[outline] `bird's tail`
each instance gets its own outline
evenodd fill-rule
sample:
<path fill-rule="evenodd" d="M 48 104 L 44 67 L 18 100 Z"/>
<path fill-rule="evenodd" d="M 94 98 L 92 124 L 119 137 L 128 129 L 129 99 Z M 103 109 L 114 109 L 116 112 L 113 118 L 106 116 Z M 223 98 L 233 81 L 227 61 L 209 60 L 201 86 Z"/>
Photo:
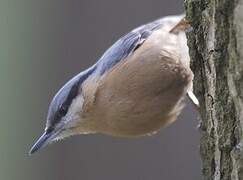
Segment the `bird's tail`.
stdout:
<path fill-rule="evenodd" d="M 177 34 L 181 31 L 186 31 L 191 29 L 191 26 L 189 21 L 185 19 L 187 18 L 183 17 L 169 32 L 172 33 Z"/>

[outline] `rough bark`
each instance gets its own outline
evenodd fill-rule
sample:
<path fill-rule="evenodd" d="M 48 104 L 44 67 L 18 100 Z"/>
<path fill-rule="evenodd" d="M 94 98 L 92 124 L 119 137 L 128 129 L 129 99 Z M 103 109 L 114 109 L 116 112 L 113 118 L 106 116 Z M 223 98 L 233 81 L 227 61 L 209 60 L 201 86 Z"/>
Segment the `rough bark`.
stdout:
<path fill-rule="evenodd" d="M 187 19 L 191 22 L 192 30 L 187 34 L 191 60 L 192 60 L 191 67 L 195 75 L 194 80 L 194 92 L 199 99 L 201 107 L 200 106 L 201 121 L 200 126 L 201 134 L 200 151 L 202 162 L 202 171 L 203 179 L 208 180 L 239 180 L 243 179 L 243 87 L 243 0 L 185 0 L 185 6 Z"/>

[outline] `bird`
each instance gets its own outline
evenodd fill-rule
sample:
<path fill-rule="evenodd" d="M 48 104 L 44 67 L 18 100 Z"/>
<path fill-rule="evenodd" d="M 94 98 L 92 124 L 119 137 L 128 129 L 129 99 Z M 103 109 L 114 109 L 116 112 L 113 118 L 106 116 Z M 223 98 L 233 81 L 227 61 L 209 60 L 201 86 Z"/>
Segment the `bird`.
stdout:
<path fill-rule="evenodd" d="M 190 60 L 185 32 L 190 26 L 184 15 L 171 15 L 156 20 L 134 29 L 130 32 L 123 36 L 109 48 L 104 53 L 95 64 L 75 76 L 64 85 L 56 94 L 50 103 L 46 122 L 46 126 L 43 134 L 32 147 L 28 154 L 32 154 L 40 149 L 53 142 L 70 136 L 82 134 L 93 134 L 97 133 L 126 138 L 133 137 L 138 137 L 155 134 L 163 127 L 173 123 L 177 118 L 185 104 L 184 100 L 187 95 L 197 107 L 199 103 L 192 91 L 193 77 L 193 73 L 190 68 Z"/>

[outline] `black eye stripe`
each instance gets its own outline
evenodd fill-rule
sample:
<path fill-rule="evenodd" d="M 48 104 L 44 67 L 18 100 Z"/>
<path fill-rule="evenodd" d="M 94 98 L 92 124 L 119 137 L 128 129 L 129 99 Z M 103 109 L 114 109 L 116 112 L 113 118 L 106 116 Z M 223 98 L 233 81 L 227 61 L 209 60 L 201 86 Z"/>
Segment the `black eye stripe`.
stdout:
<path fill-rule="evenodd" d="M 61 116 L 65 116 L 67 112 L 67 108 L 63 106 L 61 106 L 58 111 Z"/>
<path fill-rule="evenodd" d="M 71 104 L 73 100 L 77 95 L 79 90 L 79 81 L 73 85 L 66 99 L 62 105 L 60 106 L 54 116 L 53 122 L 52 122 L 54 126 L 58 121 L 59 123 L 60 119 L 66 115 L 68 111 L 68 109 Z"/>
<path fill-rule="evenodd" d="M 54 128 L 52 127 L 50 127 L 46 129 L 46 133 L 48 134 L 52 132 Z"/>
<path fill-rule="evenodd" d="M 68 84 L 66 89 L 64 85 L 64 87 L 60 93 L 61 94 L 57 94 L 57 96 L 60 96 L 56 98 L 60 98 L 59 102 L 62 101 L 61 105 L 60 103 L 56 104 L 54 102 L 54 105 L 59 105 L 57 109 L 53 111 L 50 111 L 54 114 L 52 114 L 48 117 L 52 117 L 49 120 L 49 125 L 47 125 L 51 128 L 54 128 L 59 121 L 61 121 L 62 117 L 66 116 L 67 113 L 69 108 L 72 103 L 72 102 L 79 94 L 81 90 L 82 89 L 80 89 L 83 82 L 95 71 L 96 67 L 92 67 L 94 68 L 91 68 L 86 72 L 80 75 L 76 75 L 81 77 L 78 79 L 71 81 L 69 87 Z M 63 93 L 65 93 L 68 92 L 68 94 L 67 96 L 63 96 Z M 65 99 L 62 98 L 66 97 L 65 98 Z"/>

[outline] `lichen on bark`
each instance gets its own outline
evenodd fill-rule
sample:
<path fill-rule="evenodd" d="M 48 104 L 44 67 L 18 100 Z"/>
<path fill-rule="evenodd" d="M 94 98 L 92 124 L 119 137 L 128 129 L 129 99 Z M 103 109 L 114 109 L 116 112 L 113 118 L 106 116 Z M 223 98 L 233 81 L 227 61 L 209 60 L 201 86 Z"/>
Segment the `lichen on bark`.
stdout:
<path fill-rule="evenodd" d="M 193 30 L 187 33 L 188 43 L 191 60 L 191 67 L 194 73 L 194 91 L 200 102 L 200 107 L 201 121 L 200 126 L 201 134 L 200 151 L 202 162 L 202 171 L 203 179 L 225 180 L 236 179 L 243 179 L 243 138 L 242 134 L 243 126 L 243 38 L 243 0 L 186 0 L 185 3 L 186 14 L 187 18 L 191 24 Z"/>

